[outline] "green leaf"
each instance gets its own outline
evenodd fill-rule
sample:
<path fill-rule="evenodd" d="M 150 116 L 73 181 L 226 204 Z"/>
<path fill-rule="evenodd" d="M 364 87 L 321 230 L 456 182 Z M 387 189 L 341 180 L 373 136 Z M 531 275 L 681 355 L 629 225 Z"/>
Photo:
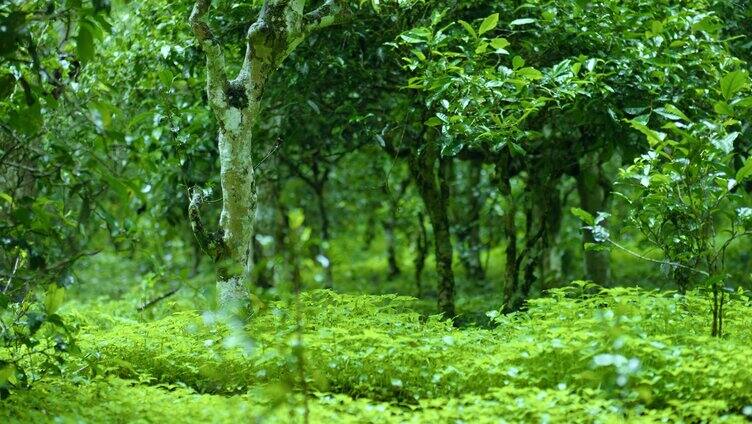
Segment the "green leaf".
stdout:
<path fill-rule="evenodd" d="M 664 106 L 664 110 L 670 114 L 682 119 L 686 121 L 690 121 L 690 119 L 680 110 L 675 106 L 671 104 L 667 104 Z"/>
<path fill-rule="evenodd" d="M 499 49 L 504 49 L 511 44 L 509 42 L 507 39 L 503 38 L 496 38 L 490 41 L 490 43 L 493 48 L 498 50 Z"/>
<path fill-rule="evenodd" d="M 87 25 L 81 25 L 77 37 L 77 53 L 78 57 L 82 62 L 86 63 L 94 58 L 94 41 L 92 33 Z"/>
<path fill-rule="evenodd" d="M 653 21 L 651 24 L 651 32 L 655 35 L 656 35 L 662 32 L 664 27 L 663 23 L 659 21 Z"/>
<path fill-rule="evenodd" d="M 512 60 L 512 65 L 514 69 L 516 69 L 520 68 L 525 65 L 525 61 L 522 57 L 518 56 L 514 56 L 514 57 Z"/>
<path fill-rule="evenodd" d="M 733 132 L 728 134 L 722 138 L 718 139 L 712 139 L 711 142 L 713 145 L 727 154 L 733 152 L 733 143 L 735 139 L 739 136 L 740 132 Z"/>
<path fill-rule="evenodd" d="M 17 384 L 16 375 L 16 366 L 12 364 L 8 364 L 1 368 L 0 369 L 0 388 L 8 384 L 8 383 L 13 384 Z"/>
<path fill-rule="evenodd" d="M 752 176 L 752 156 L 745 160 L 744 165 L 737 171 L 735 179 L 740 183 Z"/>
<path fill-rule="evenodd" d="M 584 246 L 584 250 L 589 252 L 593 252 L 608 251 L 609 247 L 606 245 L 602 243 L 585 243 Z"/>
<path fill-rule="evenodd" d="M 743 108 L 748 108 L 752 107 L 752 97 L 747 97 L 740 99 L 737 101 L 733 102 L 733 106 Z"/>
<path fill-rule="evenodd" d="M 579 218 L 582 221 L 591 226 L 595 225 L 595 220 L 593 216 L 588 212 L 580 208 L 572 207 L 570 210 L 572 214 Z"/>
<path fill-rule="evenodd" d="M 10 125 L 16 129 L 28 135 L 32 135 L 39 131 L 45 123 L 41 112 L 41 106 L 39 101 L 35 101 L 31 106 L 17 110 L 13 110 L 9 113 L 10 121 Z"/>
<path fill-rule="evenodd" d="M 288 220 L 290 228 L 294 230 L 301 227 L 305 219 L 304 212 L 300 209 L 292 209 L 288 214 Z"/>
<path fill-rule="evenodd" d="M 463 20 L 459 20 L 458 22 L 462 25 L 469 34 L 474 38 L 478 38 L 478 35 L 469 23 Z"/>
<path fill-rule="evenodd" d="M 508 145 L 513 155 L 522 156 L 524 156 L 527 152 L 519 145 L 513 142 L 508 142 Z"/>
<path fill-rule="evenodd" d="M 529 80 L 537 80 L 543 77 L 542 73 L 536 69 L 531 67 L 526 67 L 516 71 L 516 75 L 523 77 Z"/>
<path fill-rule="evenodd" d="M 431 30 L 423 27 L 419 27 L 411 30 L 407 32 L 400 35 L 400 39 L 401 38 L 408 43 L 413 44 L 425 43 L 429 41 L 433 34 Z"/>
<path fill-rule="evenodd" d="M 744 88 L 747 84 L 749 80 L 749 77 L 747 72 L 743 70 L 739 70 L 730 73 L 724 76 L 721 80 L 721 93 L 726 100 L 730 100 L 733 96 Z"/>
<path fill-rule="evenodd" d="M 638 130 L 646 136 L 650 145 L 654 146 L 660 143 L 666 139 L 666 134 L 661 132 L 656 131 L 651 129 L 644 124 L 639 121 L 639 117 L 628 121 L 633 128 Z"/>
<path fill-rule="evenodd" d="M 438 117 L 434 116 L 425 121 L 425 125 L 432 127 L 438 126 L 443 124 L 443 123 Z"/>
<path fill-rule="evenodd" d="M 536 22 L 536 19 L 528 18 L 520 18 L 522 19 L 517 19 L 509 23 L 510 26 L 518 26 L 530 24 Z"/>
<path fill-rule="evenodd" d="M 48 314 L 54 314 L 59 308 L 62 304 L 64 300 L 65 293 L 65 289 L 53 283 L 49 286 L 45 296 L 44 304 L 45 310 Z"/>
<path fill-rule="evenodd" d="M 496 13 L 491 15 L 484 19 L 484 20 L 481 24 L 479 29 L 478 34 L 481 35 L 493 29 L 497 26 L 499 19 L 499 15 L 500 14 Z"/>
<path fill-rule="evenodd" d="M 483 41 L 480 41 L 478 45 L 476 49 L 475 48 L 475 53 L 480 54 L 482 54 L 486 52 L 489 44 L 487 42 Z"/>
<path fill-rule="evenodd" d="M 173 76 L 172 72 L 168 69 L 162 69 L 161 71 L 160 69 L 158 76 L 161 83 L 166 87 L 171 87 L 173 78 Z"/>
<path fill-rule="evenodd" d="M 642 113 L 646 110 L 647 110 L 647 107 L 641 106 L 637 106 L 639 107 L 628 107 L 624 108 L 624 110 L 627 114 L 632 115 L 638 115 Z"/>
<path fill-rule="evenodd" d="M 90 110 L 94 121 L 97 126 L 100 130 L 106 130 L 110 127 L 112 120 L 112 108 L 109 104 L 102 102 L 95 101 L 90 103 Z"/>
<path fill-rule="evenodd" d="M 585 65 L 586 69 L 590 72 L 593 72 L 597 63 L 597 59 L 593 58 L 586 60 Z"/>
<path fill-rule="evenodd" d="M 11 74 L 6 74 L 1 76 L 0 77 L 0 100 L 4 99 L 12 94 L 15 86 L 16 81 L 15 77 Z"/>
<path fill-rule="evenodd" d="M 441 155 L 443 157 L 453 157 L 457 155 L 461 151 L 464 146 L 462 142 L 455 138 L 452 138 L 446 145 L 442 146 Z"/>
<path fill-rule="evenodd" d="M 719 101 L 715 103 L 713 107 L 715 112 L 720 115 L 731 115 L 733 114 L 733 110 L 729 105 L 729 104 L 723 101 Z"/>

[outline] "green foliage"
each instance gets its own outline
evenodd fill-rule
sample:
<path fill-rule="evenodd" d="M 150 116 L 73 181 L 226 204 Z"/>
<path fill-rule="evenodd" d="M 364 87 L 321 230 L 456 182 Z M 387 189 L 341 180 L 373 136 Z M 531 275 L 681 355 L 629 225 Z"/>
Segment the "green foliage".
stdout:
<path fill-rule="evenodd" d="M 8 400 L 7 407 L 0 415 L 8 423 L 18 423 L 47 421 L 52 417 L 63 423 L 108 421 L 113 422 L 194 421 L 224 423 L 253 420 L 274 423 L 290 423 L 303 419 L 294 397 L 279 399 L 273 390 L 256 390 L 248 394 L 229 397 L 194 393 L 184 388 L 171 386 L 151 387 L 124 380 L 105 379 L 85 387 L 63 382 L 49 382 L 38 385 L 34 390 Z M 545 390 L 507 388 L 491 390 L 483 395 L 468 395 L 455 399 L 438 398 L 424 401 L 418 406 L 406 407 L 334 394 L 320 394 L 310 401 L 310 421 L 315 422 L 342 423 L 410 423 L 463 421 L 476 423 L 519 422 L 560 422 L 572 420 L 579 422 L 623 422 L 625 418 L 616 402 L 597 398 L 591 391 L 585 391 L 582 397 L 566 390 Z M 709 400 L 690 405 L 679 405 L 681 414 L 676 416 L 670 408 L 649 411 L 644 415 L 630 414 L 626 417 L 630 422 L 655 423 L 684 419 L 711 420 L 715 422 L 736 423 L 747 422 L 741 415 L 717 415 L 724 407 L 723 402 Z"/>
<path fill-rule="evenodd" d="M 703 297 L 693 293 L 683 296 L 627 288 L 605 290 L 581 282 L 530 303 L 529 311 L 505 316 L 488 312 L 496 328 L 458 330 L 434 317 L 422 317 L 413 311 L 414 299 L 394 296 L 338 295 L 325 290 L 303 294 L 305 360 L 309 387 L 318 393 L 311 400 L 311 417 L 327 417 L 338 422 L 365 420 L 426 422 L 451 417 L 487 423 L 502 418 L 512 421 L 564 417 L 589 422 L 608 416 L 613 420 L 631 418 L 655 423 L 661 419 L 700 421 L 720 417 L 741 422 L 741 410 L 752 403 L 751 362 L 743 347 L 751 342 L 750 299 L 742 295 L 727 304 L 727 338 L 709 338 L 697 312 L 705 309 Z M 251 337 L 251 349 L 239 340 L 240 335 L 214 316 L 185 311 L 151 322 L 138 322 L 135 314 L 112 322 L 118 304 L 77 308 L 66 313 L 66 320 L 78 321 L 82 328 L 83 363 L 69 363 L 66 380 L 48 380 L 11 397 L 5 412 L 14 420 L 34 419 L 42 413 L 74 419 L 158 419 L 162 417 L 201 417 L 200 408 L 221 409 L 232 404 L 238 406 L 217 415 L 216 421 L 230 421 L 238 416 L 267 416 L 279 421 L 299 404 L 299 381 L 294 378 L 295 321 L 287 302 L 269 303 L 257 310 L 243 333 Z M 45 407 L 31 408 L 29 403 L 45 398 Z M 53 391 L 61 395 L 51 398 L 43 394 Z"/>
<path fill-rule="evenodd" d="M 74 337 L 77 328 L 57 313 L 64 299 L 65 290 L 55 284 L 51 284 L 41 299 L 30 296 L 19 302 L 12 301 L 7 294 L 0 293 L 0 397 L 5 397 L 13 390 L 26 387 L 46 375 L 62 375 L 64 362 L 70 353 L 79 353 Z"/>
<path fill-rule="evenodd" d="M 362 0 L 346 2 L 352 14 L 339 27 L 307 34 L 270 78 L 252 113 L 254 143 L 248 150 L 259 190 L 248 210 L 258 213 L 252 235 L 254 294 L 242 312 L 214 311 L 213 263 L 203 262 L 186 217 L 187 189 L 202 186 L 208 222 L 218 220 L 222 201 L 215 135 L 219 128 L 206 99 L 205 54 L 188 21 L 192 0 L 70 1 L 13 0 L 0 3 L 0 389 L 2 422 L 500 422 L 745 422 L 752 417 L 752 360 L 745 352 L 751 342 L 750 255 L 741 237 L 752 234 L 750 131 L 750 9 L 745 2 L 726 0 L 481 1 Z M 211 46 L 223 48 L 228 72 L 236 74 L 245 54 L 249 26 L 267 1 L 210 1 Z M 435 301 L 456 281 L 458 315 L 451 323 L 435 315 Z M 556 290 L 572 279 L 608 280 L 610 259 L 611 290 L 579 282 Z M 308 11 L 326 2 L 280 2 Z M 672 284 L 669 273 L 680 292 L 647 290 Z M 590 274 L 606 258 L 603 277 Z M 614 182 L 621 202 L 610 202 Z M 431 236 L 441 239 L 430 257 Z M 636 281 L 642 288 L 618 287 Z"/>
<path fill-rule="evenodd" d="M 641 232 L 646 241 L 659 248 L 666 259 L 665 266 L 672 274 L 680 290 L 685 290 L 702 276 L 701 283 L 713 293 L 712 335 L 722 334 L 722 311 L 727 274 L 725 269 L 727 249 L 736 238 L 748 236 L 747 197 L 736 188 L 747 176 L 745 166 L 734 172 L 734 142 L 740 133 L 732 130 L 741 123 L 732 117 L 745 112 L 712 114 L 699 112 L 694 121 L 671 104 L 655 110 L 664 120 L 663 132 L 648 128 L 650 114 L 630 120 L 632 127 L 646 136 L 650 150 L 621 172 L 621 182 L 634 189 L 622 196 L 629 202 L 628 220 Z M 736 71 L 725 74 L 720 80 L 720 92 L 727 102 L 738 95 L 748 83 L 749 78 L 746 72 Z"/>

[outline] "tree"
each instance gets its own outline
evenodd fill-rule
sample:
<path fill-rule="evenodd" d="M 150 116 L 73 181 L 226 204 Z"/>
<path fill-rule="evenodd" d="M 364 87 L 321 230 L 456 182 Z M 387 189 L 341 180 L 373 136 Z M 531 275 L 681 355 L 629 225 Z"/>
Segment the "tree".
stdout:
<path fill-rule="evenodd" d="M 319 7 L 306 12 L 306 0 L 265 0 L 256 20 L 247 30 L 245 54 L 237 76 L 231 80 L 227 76 L 224 49 L 204 19 L 211 5 L 210 0 L 197 0 L 190 17 L 191 27 L 198 42 L 205 52 L 207 61 L 207 98 L 219 124 L 218 142 L 223 201 L 219 225 L 220 230 L 213 234 L 207 232 L 202 223 L 198 211 L 202 198 L 198 189 L 192 192 L 190 207 L 190 217 L 194 231 L 204 250 L 218 264 L 217 275 L 218 298 L 221 306 L 236 302 L 244 297 L 244 284 L 249 280 L 252 270 L 252 240 L 257 198 L 251 147 L 254 126 L 259 115 L 262 97 L 269 78 L 297 46 L 312 32 L 335 24 L 346 16 L 349 10 L 340 0 L 328 0 Z M 243 266 L 243 274 L 233 276 L 223 263 L 228 259 Z"/>

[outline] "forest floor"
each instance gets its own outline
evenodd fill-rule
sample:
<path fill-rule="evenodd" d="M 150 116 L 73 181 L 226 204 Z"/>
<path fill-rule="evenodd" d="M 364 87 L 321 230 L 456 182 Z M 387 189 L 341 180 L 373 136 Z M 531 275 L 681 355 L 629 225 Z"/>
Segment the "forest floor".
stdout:
<path fill-rule="evenodd" d="M 458 309 L 466 318 L 460 329 L 431 314 L 433 300 L 382 294 L 355 294 L 356 287 L 342 288 L 343 292 L 307 290 L 300 297 L 279 295 L 279 301 L 255 301 L 251 315 L 243 318 L 207 312 L 212 301 L 187 288 L 141 312 L 135 308 L 145 300 L 132 294 L 154 283 L 154 274 L 143 274 L 140 287 L 122 293 L 104 292 L 122 286 L 139 271 L 119 268 L 125 262 L 112 259 L 86 265 L 91 275 L 111 275 L 112 281 L 74 294 L 61 313 L 67 323 L 78 328 L 78 345 L 83 353 L 68 360 L 63 376 L 41 378 L 29 390 L 16 392 L 0 403 L 0 422 L 17 423 L 56 422 L 156 422 L 301 422 L 322 423 L 398 423 L 747 422 L 752 415 L 752 309 L 750 299 L 739 293 L 726 305 L 724 338 L 709 338 L 709 300 L 701 293 L 685 295 L 634 288 L 604 289 L 578 282 L 531 301 L 527 311 L 504 316 L 493 311 L 498 302 L 478 290 L 459 293 Z M 378 293 L 395 289 L 387 283 L 360 281 Z M 369 276 L 367 264 L 359 263 L 361 276 Z M 207 286 L 199 277 L 190 284 Z M 384 273 L 376 264 L 372 274 Z"/>

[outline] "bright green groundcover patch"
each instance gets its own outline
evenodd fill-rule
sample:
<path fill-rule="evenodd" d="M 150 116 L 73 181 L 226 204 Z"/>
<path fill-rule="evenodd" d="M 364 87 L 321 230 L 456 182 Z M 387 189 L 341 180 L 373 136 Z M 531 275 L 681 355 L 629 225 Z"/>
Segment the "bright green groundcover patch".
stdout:
<path fill-rule="evenodd" d="M 438 317 L 424 317 L 414 311 L 414 299 L 395 296 L 344 295 L 322 290 L 303 294 L 303 344 L 311 422 L 501 422 L 659 422 L 694 422 L 728 420 L 742 423 L 752 412 L 752 355 L 747 354 L 752 337 L 752 309 L 747 298 L 735 297 L 726 306 L 725 338 L 708 338 L 708 301 L 698 293 L 684 296 L 627 288 L 601 290 L 581 285 L 554 291 L 548 297 L 531 301 L 529 311 L 506 316 L 488 313 L 494 327 L 457 329 Z M 287 422 L 302 415 L 301 386 L 294 348 L 297 337 L 293 309 L 290 302 L 281 301 L 257 306 L 248 323 L 166 305 L 169 315 L 149 322 L 119 303 L 74 306 L 65 318 L 82 326 L 79 337 L 83 355 L 67 364 L 68 375 L 38 382 L 29 391 L 17 391 L 2 403 L 0 422 L 46 422 L 60 416 L 63 422 L 230 422 L 257 417 L 272 422 Z"/>
<path fill-rule="evenodd" d="M 243 395 L 224 396 L 195 393 L 188 389 L 169 386 L 152 387 L 114 378 L 79 386 L 61 381 L 39 383 L 30 391 L 22 393 L 6 401 L 0 414 L 1 422 L 16 423 L 50 422 L 73 423 L 130 423 L 209 422 L 218 423 L 257 422 L 280 423 L 301 422 L 303 418 L 303 405 L 299 396 L 289 396 L 284 399 L 270 397 L 268 390 L 255 390 Z M 409 407 L 333 394 L 318 394 L 309 399 L 309 421 L 315 423 L 486 423 L 513 422 L 589 422 L 612 423 L 631 422 L 652 423 L 704 419 L 716 422 L 742 423 L 746 420 L 740 415 L 722 415 L 721 411 L 726 405 L 720 401 L 705 401 L 660 410 L 628 411 L 617 401 L 600 398 L 597 393 L 586 389 L 580 396 L 565 390 L 547 390 L 504 388 L 490 390 L 484 395 L 467 395 L 452 399 L 440 398 L 425 400 Z"/>

